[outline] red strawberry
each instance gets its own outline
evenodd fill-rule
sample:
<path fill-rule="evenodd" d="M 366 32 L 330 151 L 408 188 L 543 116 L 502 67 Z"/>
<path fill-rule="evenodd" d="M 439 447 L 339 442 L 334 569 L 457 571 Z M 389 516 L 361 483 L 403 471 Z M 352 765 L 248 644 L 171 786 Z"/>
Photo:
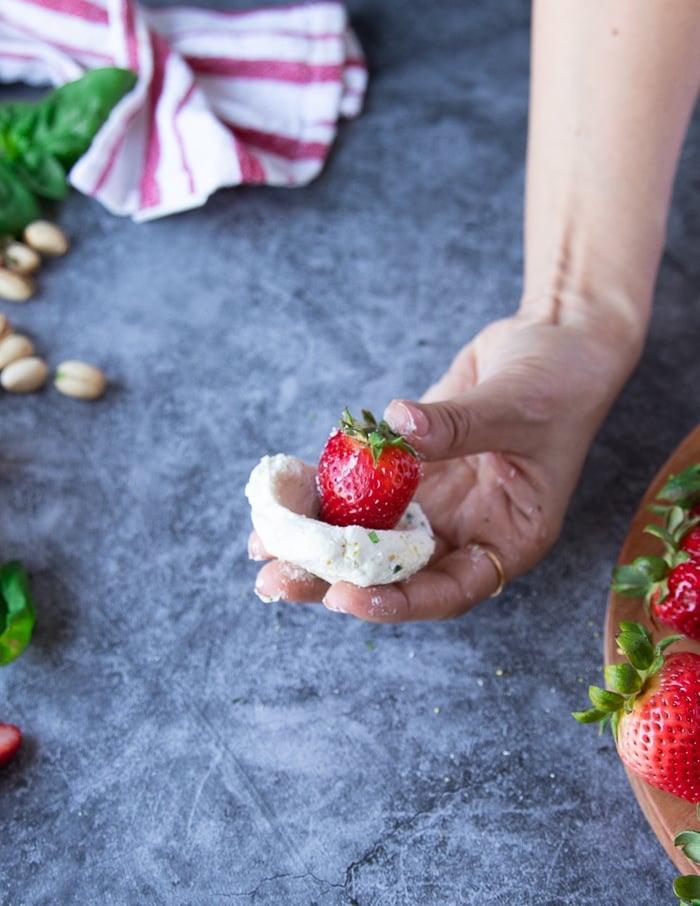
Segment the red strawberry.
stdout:
<path fill-rule="evenodd" d="M 664 649 L 681 637 L 670 637 L 654 645 L 648 632 L 642 625 L 634 623 L 620 623 L 621 631 L 617 638 L 619 651 L 627 656 L 628 661 L 606 667 L 605 676 L 608 689 L 590 686 L 589 695 L 593 708 L 572 715 L 583 723 L 599 722 L 611 725 L 620 758 L 627 767 L 649 784 L 687 801 L 700 804 L 700 655 L 692 652 L 679 652 L 664 656 Z"/>
<path fill-rule="evenodd" d="M 0 723 L 0 766 L 4 765 L 11 761 L 16 754 L 20 746 L 22 738 L 21 730 L 15 725 Z"/>
<path fill-rule="evenodd" d="M 686 552 L 694 559 L 700 559 L 700 524 L 690 529 L 681 540 L 680 549 Z"/>
<path fill-rule="evenodd" d="M 370 412 L 363 410 L 364 422 L 355 420 L 345 408 L 339 427 L 332 432 L 324 447 L 318 464 L 317 485 L 321 506 L 320 519 L 336 526 L 357 525 L 370 529 L 391 529 L 397 524 L 412 499 L 423 470 L 414 450 L 382 420 L 379 424 Z"/>
<path fill-rule="evenodd" d="M 666 579 L 666 594 L 661 593 L 650 601 L 650 613 L 654 619 L 694 640 L 700 640 L 700 560 L 679 563 L 671 569 Z"/>
<path fill-rule="evenodd" d="M 612 590 L 623 595 L 642 598 L 647 612 L 653 621 L 667 626 L 694 640 L 700 641 L 700 526 L 696 507 L 689 508 L 674 504 L 653 508 L 664 515 L 663 525 L 647 525 L 645 531 L 662 541 L 664 549 L 662 556 L 640 556 L 630 564 L 617 567 L 613 573 Z"/>

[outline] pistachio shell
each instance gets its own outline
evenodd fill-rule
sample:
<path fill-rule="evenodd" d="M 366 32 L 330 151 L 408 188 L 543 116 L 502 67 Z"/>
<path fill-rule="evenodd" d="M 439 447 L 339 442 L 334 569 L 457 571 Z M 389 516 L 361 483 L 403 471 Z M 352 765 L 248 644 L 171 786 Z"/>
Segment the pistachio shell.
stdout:
<path fill-rule="evenodd" d="M 34 344 L 29 338 L 21 334 L 12 333 L 1 339 L 0 340 L 0 369 L 3 369 L 16 360 L 34 355 Z"/>
<path fill-rule="evenodd" d="M 48 375 L 48 369 L 46 364 L 42 359 L 32 356 L 16 360 L 3 369 L 0 375 L 0 382 L 5 390 L 12 393 L 29 393 L 40 389 L 44 384 Z"/>
<path fill-rule="evenodd" d="M 69 244 L 66 234 L 55 224 L 47 220 L 36 220 L 27 225 L 23 234 L 24 242 L 29 246 L 41 254 L 49 256 L 60 256 L 67 252 Z"/>
<path fill-rule="evenodd" d="M 63 394 L 77 398 L 86 399 L 94 399 L 102 395 L 106 387 L 106 378 L 103 372 L 97 367 L 78 360 L 69 360 L 60 364 L 57 368 L 54 385 Z"/>
<path fill-rule="evenodd" d="M 21 242 L 14 241 L 9 243 L 4 247 L 2 255 L 5 266 L 13 272 L 23 275 L 27 275 L 33 273 L 40 267 L 41 261 L 41 256 L 36 250 Z"/>
<path fill-rule="evenodd" d="M 33 282 L 29 276 L 17 273 L 5 267 L 0 267 L 0 298 L 10 301 L 19 302 L 27 301 L 33 294 L 34 290 L 34 286 Z"/>
<path fill-rule="evenodd" d="M 13 327 L 10 321 L 4 314 L 0 314 L 0 340 L 13 333 Z"/>

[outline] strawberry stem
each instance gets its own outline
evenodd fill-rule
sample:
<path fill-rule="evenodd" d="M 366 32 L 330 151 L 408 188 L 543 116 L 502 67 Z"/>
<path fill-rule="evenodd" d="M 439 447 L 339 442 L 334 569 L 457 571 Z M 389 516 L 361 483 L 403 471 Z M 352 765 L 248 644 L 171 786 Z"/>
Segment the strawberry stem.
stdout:
<path fill-rule="evenodd" d="M 679 506 L 685 510 L 691 509 L 700 499 L 700 464 L 694 464 L 687 467 L 677 474 L 670 476 L 658 495 L 659 501 L 666 501 L 670 504 Z"/>
<path fill-rule="evenodd" d="M 670 636 L 654 644 L 649 632 L 642 624 L 623 621 L 620 625 L 620 631 L 616 639 L 619 653 L 627 657 L 627 662 L 607 665 L 604 672 L 607 688 L 590 685 L 588 692 L 592 707 L 572 714 L 575 719 L 582 723 L 600 723 L 601 733 L 609 724 L 616 741 L 619 721 L 623 714 L 631 712 L 638 695 L 643 692 L 649 679 L 660 670 L 664 662 L 664 651 L 670 645 L 684 637 L 680 635 Z"/>
<path fill-rule="evenodd" d="M 375 466 L 383 450 L 388 447 L 399 447 L 417 458 L 416 452 L 403 437 L 392 430 L 386 421 L 382 420 L 378 422 L 372 412 L 366 409 L 362 410 L 362 422 L 354 417 L 346 406 L 339 424 L 340 429 L 347 435 L 367 445 L 370 449 Z"/>
<path fill-rule="evenodd" d="M 681 906 L 700 906 L 700 877 L 695 875 L 676 877 L 673 887 L 674 892 L 679 898 Z M 700 832 L 693 830 L 686 830 L 677 834 L 674 839 L 674 845 L 680 847 L 683 853 L 689 861 L 700 865 Z M 700 819 L 700 802 L 695 810 L 699 821 Z"/>

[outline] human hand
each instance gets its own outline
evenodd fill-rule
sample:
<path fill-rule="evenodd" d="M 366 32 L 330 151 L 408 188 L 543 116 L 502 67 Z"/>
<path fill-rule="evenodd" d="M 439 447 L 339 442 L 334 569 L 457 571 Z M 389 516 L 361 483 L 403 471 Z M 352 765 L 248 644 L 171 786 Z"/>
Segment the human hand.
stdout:
<path fill-rule="evenodd" d="M 460 351 L 444 377 L 423 396 L 421 403 L 394 400 L 384 414 L 393 429 L 404 435 L 425 460 L 424 476 L 416 497 L 428 516 L 436 536 L 436 550 L 428 566 L 406 581 L 363 589 L 343 581 L 331 586 L 288 564 L 273 560 L 260 569 L 255 591 L 267 600 L 322 601 L 329 609 L 349 613 L 369 621 L 388 622 L 456 617 L 498 590 L 504 577 L 508 582 L 530 569 L 547 553 L 557 536 L 591 441 L 635 361 L 634 353 L 622 354 L 613 330 L 597 331 L 583 318 L 560 324 L 548 305 L 530 304 L 514 316 L 490 324 Z M 251 556 L 264 560 L 267 556 L 254 533 L 250 541 Z"/>

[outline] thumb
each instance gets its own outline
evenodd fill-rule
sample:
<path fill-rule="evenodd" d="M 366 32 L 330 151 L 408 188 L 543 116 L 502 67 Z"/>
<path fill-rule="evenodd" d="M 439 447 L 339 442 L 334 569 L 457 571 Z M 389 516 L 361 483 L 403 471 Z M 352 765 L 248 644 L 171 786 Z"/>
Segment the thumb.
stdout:
<path fill-rule="evenodd" d="M 384 418 L 392 429 L 406 438 L 421 456 L 428 461 L 436 461 L 485 452 L 512 451 L 516 445 L 523 453 L 523 442 L 528 434 L 532 440 L 532 424 L 528 424 L 521 408 L 516 405 L 512 392 L 504 394 L 485 383 L 475 388 L 464 396 L 433 403 L 419 403 L 401 399 L 393 400 L 385 409 Z"/>

